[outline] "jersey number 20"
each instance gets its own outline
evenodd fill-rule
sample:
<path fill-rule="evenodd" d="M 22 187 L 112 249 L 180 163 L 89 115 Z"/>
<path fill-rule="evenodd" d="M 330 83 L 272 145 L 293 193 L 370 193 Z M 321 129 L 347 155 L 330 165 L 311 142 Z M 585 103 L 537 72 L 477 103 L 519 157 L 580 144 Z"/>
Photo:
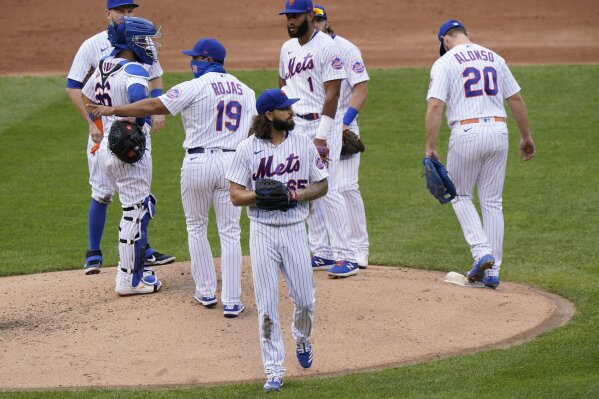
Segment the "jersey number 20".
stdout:
<path fill-rule="evenodd" d="M 223 130 L 223 121 L 227 130 L 231 132 L 235 132 L 239 128 L 242 112 L 242 108 L 241 104 L 237 101 L 234 100 L 229 102 L 225 105 L 225 101 L 220 101 L 217 105 L 217 111 L 216 130 L 220 132 Z M 227 119 L 225 122 L 224 120 L 226 115 Z"/>
<path fill-rule="evenodd" d="M 467 79 L 464 84 L 465 95 L 467 98 L 480 96 L 483 95 L 483 90 L 486 95 L 494 96 L 498 93 L 497 78 L 497 71 L 492 67 L 487 66 L 482 71 L 483 85 L 482 89 L 479 85 L 481 78 L 481 71 L 474 67 L 468 67 L 463 72 L 463 77 Z"/>

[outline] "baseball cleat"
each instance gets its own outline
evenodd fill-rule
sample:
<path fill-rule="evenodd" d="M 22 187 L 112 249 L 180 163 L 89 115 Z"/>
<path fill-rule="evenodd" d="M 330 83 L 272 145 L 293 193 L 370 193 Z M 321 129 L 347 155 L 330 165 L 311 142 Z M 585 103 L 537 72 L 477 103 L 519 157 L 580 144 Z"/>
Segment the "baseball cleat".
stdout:
<path fill-rule="evenodd" d="M 86 255 L 86 259 L 84 265 L 84 273 L 87 275 L 97 274 L 100 273 L 100 269 L 103 261 L 101 250 L 96 250 L 92 251 L 87 251 Z"/>
<path fill-rule="evenodd" d="M 473 263 L 473 267 L 467 274 L 468 281 L 472 283 L 480 281 L 484 278 L 485 274 L 485 270 L 492 268 L 495 261 L 493 256 L 490 254 L 488 254 L 483 256 Z"/>
<path fill-rule="evenodd" d="M 145 256 L 146 256 L 145 263 L 146 266 L 155 266 L 169 264 L 175 262 L 176 259 L 175 256 L 164 254 L 159 252 L 154 249 L 148 244 L 146 247 L 146 251 Z"/>
<path fill-rule="evenodd" d="M 318 256 L 312 256 L 311 261 L 312 266 L 312 270 L 327 270 L 331 267 L 335 265 L 335 261 L 330 259 L 323 258 Z"/>
<path fill-rule="evenodd" d="M 203 296 L 194 295 L 194 299 L 205 307 L 210 308 L 214 307 L 217 303 L 217 299 L 215 295 L 211 295 Z"/>
<path fill-rule="evenodd" d="M 283 378 L 280 376 L 269 376 L 266 382 L 263 387 L 264 391 L 268 392 L 273 391 L 280 391 L 283 384 Z"/>
<path fill-rule="evenodd" d="M 345 260 L 341 260 L 336 262 L 335 266 L 331 267 L 326 273 L 331 277 L 348 277 L 354 275 L 358 273 L 359 268 L 357 263 Z"/>
<path fill-rule="evenodd" d="M 499 271 L 495 269 L 487 269 L 489 270 L 485 270 L 485 275 L 483 279 L 482 278 L 482 283 L 487 287 L 492 288 L 496 288 L 499 286 L 500 282 L 499 275 Z"/>
<path fill-rule="evenodd" d="M 233 305 L 224 305 L 224 309 L 223 314 L 224 312 L 224 317 L 229 318 L 235 318 L 241 313 L 244 311 L 244 305 L 242 304 L 237 304 Z"/>
<path fill-rule="evenodd" d="M 144 273 L 143 277 L 140 280 L 137 276 L 128 273 L 117 267 L 117 280 L 115 292 L 120 296 L 126 296 L 146 294 L 150 294 L 159 291 L 161 287 L 161 282 L 157 279 L 155 275 Z"/>
<path fill-rule="evenodd" d="M 306 337 L 305 341 L 299 340 L 297 342 L 296 354 L 299 364 L 304 368 L 310 368 L 312 364 L 313 358 L 313 349 L 310 340 Z"/>
<path fill-rule="evenodd" d="M 366 269 L 368 266 L 368 256 L 366 255 L 358 255 L 357 257 L 357 261 L 359 269 Z"/>

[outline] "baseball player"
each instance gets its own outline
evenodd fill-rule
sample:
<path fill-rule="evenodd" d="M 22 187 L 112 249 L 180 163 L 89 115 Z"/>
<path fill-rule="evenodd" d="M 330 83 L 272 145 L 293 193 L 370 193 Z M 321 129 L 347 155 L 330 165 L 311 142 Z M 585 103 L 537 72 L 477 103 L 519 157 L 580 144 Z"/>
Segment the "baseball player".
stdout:
<path fill-rule="evenodd" d="M 343 61 L 336 45 L 329 36 L 315 29 L 313 23 L 313 5 L 311 0 L 287 0 L 283 11 L 278 14 L 286 15 L 288 35 L 292 38 L 284 43 L 280 51 L 279 84 L 289 96 L 301 98 L 294 106 L 296 132 L 311 138 L 321 155 L 328 160 L 329 186 L 327 195 L 311 204 L 312 209 L 308 218 L 310 244 L 313 255 L 312 261 L 313 267 L 328 269 L 327 273 L 334 277 L 345 277 L 357 274 L 358 268 L 356 257 L 349 238 L 349 227 L 345 202 L 338 189 L 338 169 L 341 147 L 341 125 L 335 121 L 341 83 L 346 77 Z M 331 234 L 327 238 L 323 231 L 327 231 Z"/>
<path fill-rule="evenodd" d="M 196 284 L 194 299 L 203 305 L 210 308 L 216 305 L 217 276 L 207 234 L 210 207 L 214 206 L 221 245 L 222 299 L 225 317 L 237 317 L 244 309 L 241 299 L 241 268 L 242 258 L 240 242 L 240 219 L 241 209 L 232 205 L 229 196 L 229 187 L 224 175 L 232 161 L 237 147 L 247 136 L 255 110 L 255 93 L 246 85 L 224 70 L 226 51 L 222 44 L 211 38 L 201 38 L 191 50 L 184 50 L 183 54 L 193 57 L 190 64 L 195 79 L 176 85 L 157 99 L 149 99 L 122 107 L 97 109 L 96 115 L 124 115 L 140 117 L 155 114 L 181 114 L 186 136 L 183 145 L 186 152 L 181 171 L 181 194 L 187 226 L 192 275 Z"/>
<path fill-rule="evenodd" d="M 258 114 L 251 127 L 254 134 L 240 144 L 226 177 L 230 182 L 231 202 L 237 206 L 248 206 L 248 215 L 250 219 L 250 251 L 253 279 L 259 322 L 260 345 L 267 380 L 263 389 L 267 391 L 278 391 L 282 387 L 285 370 L 283 364 L 285 352 L 281 332 L 278 308 L 279 291 L 278 275 L 279 269 L 285 278 L 294 307 L 292 334 L 296 342 L 296 356 L 303 369 L 312 366 L 313 351 L 310 339 L 312 328 L 314 304 L 314 282 L 311 268 L 310 251 L 306 234 L 305 220 L 309 211 L 308 202 L 326 195 L 328 173 L 311 139 L 291 132 L 295 125 L 291 105 L 300 100 L 296 98 L 289 98 L 279 89 L 268 89 L 260 95 L 256 103 Z M 255 188 L 256 180 L 266 177 L 280 181 L 297 194 L 298 205 L 286 211 L 276 210 L 269 211 L 257 208 Z"/>
<path fill-rule="evenodd" d="M 111 192 L 118 190 L 123 212 L 119 228 L 119 264 L 117 271 L 115 292 L 121 296 L 152 293 L 160 290 L 161 284 L 151 269 L 145 271 L 144 264 L 147 241 L 147 227 L 154 214 L 155 199 L 150 192 L 152 165 L 150 134 L 150 126 L 147 120 L 143 118 L 135 120 L 145 134 L 147 150 L 138 162 L 130 164 L 122 161 L 108 149 L 108 139 L 111 126 L 117 117 L 107 116 L 102 118 L 103 136 L 98 155 L 100 164 L 109 180 Z M 84 99 L 86 104 L 98 103 L 116 106 L 138 101 L 147 97 L 149 74 L 142 64 L 150 65 L 157 61 L 159 45 L 156 41 L 159 31 L 150 21 L 140 18 L 126 16 L 114 21 L 108 28 L 108 37 L 114 48 L 113 55 L 103 58 L 93 74 L 83 88 Z"/>
<path fill-rule="evenodd" d="M 520 151 L 524 160 L 530 160 L 535 154 L 535 146 L 529 128 L 527 110 L 517 83 L 503 58 L 493 51 L 471 42 L 465 27 L 461 22 L 452 19 L 442 23 L 438 33 L 441 57 L 432 66 L 427 97 L 428 102 L 425 120 L 426 138 L 426 157 L 440 159 L 436 146 L 444 105 L 447 104 L 446 118 L 451 131 L 447 163 L 447 168 L 456 187 L 457 195 L 452 204 L 474 259 L 473 265 L 467 276 L 471 282 L 482 281 L 486 286 L 494 288 L 499 285 L 499 274 L 503 253 L 504 222 L 502 211 L 502 193 L 505 175 L 508 149 L 508 131 L 503 100 L 506 99 L 520 131 Z M 472 199 L 475 184 L 478 189 L 478 196 L 482 214 L 482 224 Z"/>
<path fill-rule="evenodd" d="M 368 85 L 369 77 L 359 48 L 345 38 L 335 34 L 330 24 L 325 8 L 320 5 L 314 5 L 314 25 L 316 29 L 331 36 L 341 52 L 347 78 L 342 81 L 336 117 L 336 124 L 342 123 L 342 130 L 349 129 L 359 135 L 359 127 L 357 121 L 357 117 L 365 102 L 368 95 Z M 349 236 L 351 247 L 355 249 L 357 261 L 359 268 L 367 268 L 368 264 L 369 242 L 366 227 L 366 220 L 364 204 L 359 190 L 358 181 L 360 158 L 360 153 L 352 155 L 340 155 L 338 182 L 339 190 L 343 197 L 347 211 L 347 218 L 350 227 Z M 326 232 L 322 231 L 319 241 L 326 240 Z"/>
<path fill-rule="evenodd" d="M 67 80 L 67 94 L 79 112 L 89 124 L 89 131 L 87 151 L 88 165 L 90 177 L 89 182 L 92 188 L 92 193 L 88 217 L 88 233 L 89 245 L 84 266 L 84 272 L 88 275 L 99 273 L 103 260 L 100 246 L 107 214 L 107 207 L 112 201 L 113 192 L 110 188 L 110 180 L 103 172 L 98 160 L 97 151 L 102 135 L 102 119 L 93 120 L 89 117 L 82 99 L 82 87 L 98 65 L 100 59 L 111 54 L 114 49 L 109 40 L 106 29 L 88 39 L 82 44 L 74 58 Z M 107 0 L 106 17 L 110 23 L 119 18 L 126 16 L 132 16 L 137 5 L 133 0 Z M 162 72 L 161 65 L 157 62 L 151 65 L 144 64 L 144 68 L 148 69 L 150 74 L 149 86 L 153 97 L 162 94 Z M 158 252 L 148 244 L 146 251 L 146 265 L 161 265 L 175 262 L 175 257 Z M 164 116 L 152 116 L 153 130 L 157 132 L 164 124 Z"/>

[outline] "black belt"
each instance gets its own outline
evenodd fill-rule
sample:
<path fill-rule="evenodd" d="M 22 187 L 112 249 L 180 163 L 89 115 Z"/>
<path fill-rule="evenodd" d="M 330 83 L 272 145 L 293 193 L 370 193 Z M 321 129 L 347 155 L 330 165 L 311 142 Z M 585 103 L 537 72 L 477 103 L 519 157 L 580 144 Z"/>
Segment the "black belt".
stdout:
<path fill-rule="evenodd" d="M 300 115 L 298 114 L 297 116 L 301 118 L 309 121 L 313 121 L 318 119 L 320 118 L 320 114 L 316 113 L 308 113 L 310 114 Z"/>
<path fill-rule="evenodd" d="M 210 152 L 214 151 L 210 149 L 206 149 L 202 147 L 194 147 L 196 148 L 191 148 L 187 150 L 187 153 L 189 154 L 204 153 Z M 213 149 L 216 151 L 230 152 L 234 152 L 237 150 L 229 149 Z"/>

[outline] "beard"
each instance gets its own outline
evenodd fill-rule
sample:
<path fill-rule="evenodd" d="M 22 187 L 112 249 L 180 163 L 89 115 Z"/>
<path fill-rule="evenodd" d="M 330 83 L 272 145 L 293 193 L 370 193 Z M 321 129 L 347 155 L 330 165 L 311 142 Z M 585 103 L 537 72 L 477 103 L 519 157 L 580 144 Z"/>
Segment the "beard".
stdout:
<path fill-rule="evenodd" d="M 288 27 L 288 33 L 291 38 L 298 38 L 304 36 L 308 31 L 309 27 L 308 18 L 306 17 L 303 23 L 297 27 L 297 31 L 296 33 L 292 33 Z"/>
<path fill-rule="evenodd" d="M 273 128 L 279 131 L 290 131 L 294 129 L 295 125 L 295 121 L 292 119 L 288 121 L 282 120 L 275 118 L 272 123 L 273 123 Z"/>

